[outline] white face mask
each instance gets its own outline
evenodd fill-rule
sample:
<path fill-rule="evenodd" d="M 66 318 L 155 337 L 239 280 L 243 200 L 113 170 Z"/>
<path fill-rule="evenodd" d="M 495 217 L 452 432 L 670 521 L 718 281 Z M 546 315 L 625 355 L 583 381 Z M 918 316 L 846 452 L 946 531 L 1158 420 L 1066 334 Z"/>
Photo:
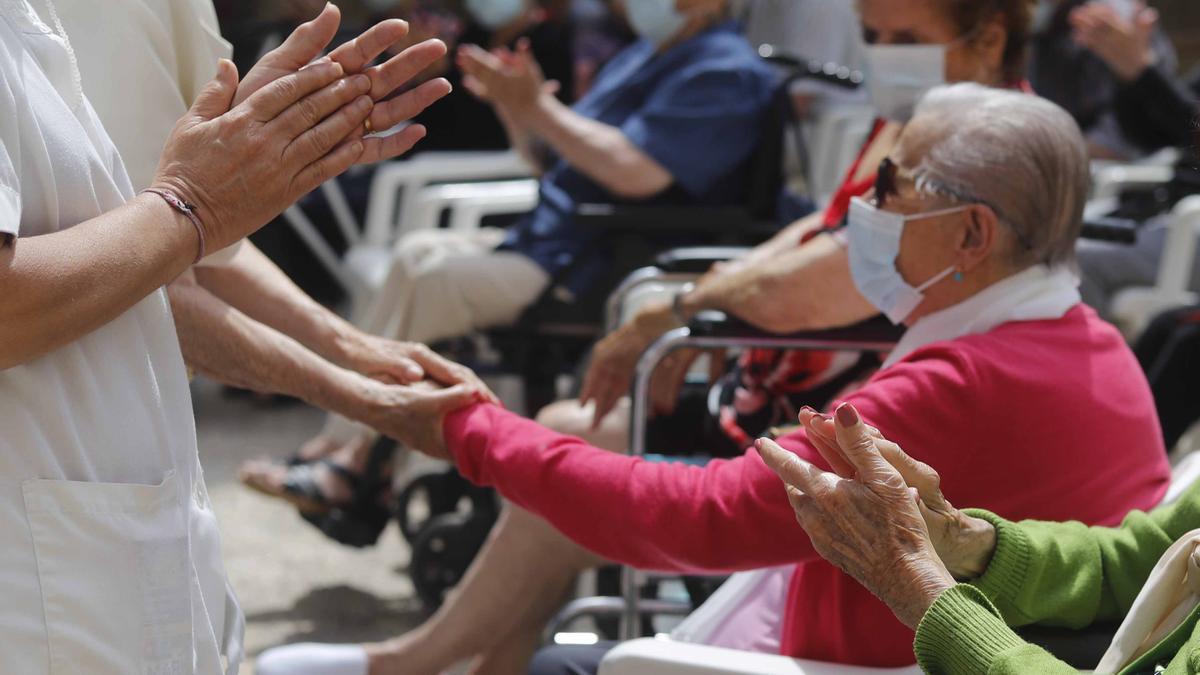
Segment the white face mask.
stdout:
<path fill-rule="evenodd" d="M 626 13 L 630 24 L 636 34 L 655 45 L 661 45 L 676 35 L 686 23 L 686 17 L 675 9 L 676 0 L 625 0 Z"/>
<path fill-rule="evenodd" d="M 905 225 L 910 221 L 925 219 L 965 210 L 971 207 L 963 206 L 907 216 L 882 210 L 861 198 L 853 198 L 850 207 L 848 221 L 848 254 L 853 278 L 858 291 L 895 324 L 900 324 L 911 315 L 924 300 L 924 292 L 956 271 L 952 265 L 916 288 L 906 282 L 895 266 Z"/>
<path fill-rule="evenodd" d="M 465 7 L 479 24 L 489 30 L 495 30 L 512 22 L 525 10 L 526 4 L 525 0 L 466 0 Z"/>
<path fill-rule="evenodd" d="M 883 117 L 891 121 L 906 122 L 911 118 L 918 102 L 928 91 L 946 82 L 945 76 L 947 45 L 868 45 L 866 51 L 867 83 L 872 103 Z"/>

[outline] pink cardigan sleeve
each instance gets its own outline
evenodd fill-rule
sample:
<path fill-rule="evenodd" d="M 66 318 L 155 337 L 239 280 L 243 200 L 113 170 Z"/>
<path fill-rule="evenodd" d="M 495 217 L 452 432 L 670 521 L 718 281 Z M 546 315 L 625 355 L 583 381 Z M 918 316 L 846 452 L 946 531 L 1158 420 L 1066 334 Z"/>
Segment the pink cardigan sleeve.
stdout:
<path fill-rule="evenodd" d="M 649 462 L 595 448 L 574 437 L 559 434 L 497 407 L 479 404 L 448 417 L 445 426 L 447 442 L 463 475 L 474 483 L 493 487 L 514 503 L 541 516 L 577 543 L 606 558 L 646 569 L 685 572 L 726 572 L 795 562 L 816 556 L 806 534 L 798 527 L 781 483 L 752 450 L 734 460 L 716 460 L 703 467 L 674 463 Z M 814 460 L 817 453 L 793 436 L 786 446 Z"/>
<path fill-rule="evenodd" d="M 780 480 L 764 464 L 753 449 L 735 459 L 713 461 L 702 467 L 670 462 L 651 462 L 601 450 L 494 406 L 477 405 L 448 416 L 444 426 L 448 446 L 465 478 L 477 484 L 494 487 L 507 499 L 544 518 L 577 543 L 608 559 L 646 569 L 679 572 L 727 572 L 800 562 L 818 558 L 808 537 L 797 524 Z M 866 420 L 889 433 L 906 448 L 921 448 L 921 457 L 953 476 L 960 461 L 954 421 L 962 422 L 960 407 L 969 396 L 967 365 L 952 350 L 936 349 L 926 351 L 927 358 L 903 362 L 880 374 L 848 399 L 856 404 Z M 781 438 L 779 444 L 823 468 L 829 468 L 801 431 Z"/>

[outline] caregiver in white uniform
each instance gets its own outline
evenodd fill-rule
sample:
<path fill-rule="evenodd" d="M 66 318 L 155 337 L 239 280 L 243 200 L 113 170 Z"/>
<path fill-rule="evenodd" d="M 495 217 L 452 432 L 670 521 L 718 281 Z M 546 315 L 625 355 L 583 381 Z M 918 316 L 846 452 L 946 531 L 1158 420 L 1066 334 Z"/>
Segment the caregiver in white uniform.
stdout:
<path fill-rule="evenodd" d="M 154 185 L 165 192 L 134 195 L 121 161 L 82 93 L 77 62 L 49 0 L 0 0 L 0 533 L 0 669 L 5 673 L 167 674 L 236 672 L 240 658 L 240 617 L 221 568 L 219 543 L 197 456 L 194 423 L 184 367 L 163 287 L 206 251 L 220 250 L 261 226 L 300 196 L 381 147 L 360 135 L 371 106 L 369 78 L 344 76 L 338 64 L 321 63 L 271 81 L 230 112 L 238 84 L 235 68 L 226 60 L 169 139 Z M 188 202 L 194 217 L 169 201 Z"/>

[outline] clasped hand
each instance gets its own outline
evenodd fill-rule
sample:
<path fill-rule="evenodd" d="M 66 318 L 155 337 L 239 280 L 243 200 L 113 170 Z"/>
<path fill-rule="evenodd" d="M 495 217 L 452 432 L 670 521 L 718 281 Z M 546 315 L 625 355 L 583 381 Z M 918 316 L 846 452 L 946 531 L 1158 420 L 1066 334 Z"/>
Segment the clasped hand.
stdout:
<path fill-rule="evenodd" d="M 901 448 L 864 423 L 852 404 L 840 406 L 834 420 L 807 409 L 800 414 L 810 441 L 834 469 L 826 473 L 770 440 L 761 439 L 756 446 L 765 463 L 784 481 L 790 504 L 819 554 L 864 585 L 887 604 L 902 622 L 914 629 L 940 594 L 955 584 L 955 577 L 963 579 L 978 577 L 985 570 L 995 546 L 995 531 L 989 523 L 966 515 L 954 508 L 942 495 L 939 476 L 931 467 L 908 456 Z"/>

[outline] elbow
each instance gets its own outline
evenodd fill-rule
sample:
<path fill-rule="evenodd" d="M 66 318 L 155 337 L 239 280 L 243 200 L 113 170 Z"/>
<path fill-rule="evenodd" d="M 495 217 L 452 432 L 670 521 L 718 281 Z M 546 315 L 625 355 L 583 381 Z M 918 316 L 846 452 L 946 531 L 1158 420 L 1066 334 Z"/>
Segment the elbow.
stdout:
<path fill-rule="evenodd" d="M 627 201 L 646 201 L 660 194 L 670 186 L 670 182 L 664 184 L 660 181 L 652 179 L 630 178 L 626 176 L 617 175 L 607 188 L 617 198 Z"/>

